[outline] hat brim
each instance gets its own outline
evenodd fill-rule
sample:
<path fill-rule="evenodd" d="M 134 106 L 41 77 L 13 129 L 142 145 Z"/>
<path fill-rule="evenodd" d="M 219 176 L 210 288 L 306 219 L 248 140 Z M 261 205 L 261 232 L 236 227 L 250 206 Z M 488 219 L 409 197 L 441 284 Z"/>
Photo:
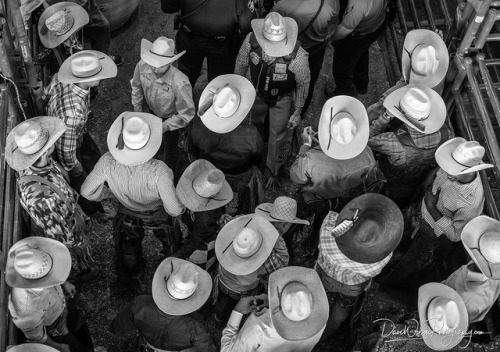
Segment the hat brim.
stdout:
<path fill-rule="evenodd" d="M 344 160 L 351 159 L 359 155 L 366 147 L 369 136 L 369 124 L 367 112 L 363 104 L 358 100 L 349 96 L 340 95 L 330 99 L 324 104 L 319 122 L 318 131 L 319 144 L 323 152 L 330 157 L 339 160 Z M 340 112 L 347 112 L 353 117 L 357 129 L 356 134 L 351 142 L 347 144 L 342 144 L 338 143 L 331 137 L 330 116 L 333 108 L 333 116 Z M 328 148 L 329 142 L 331 146 Z"/>
<path fill-rule="evenodd" d="M 461 233 L 461 238 L 463 245 L 468 253 L 484 275 L 491 279 L 500 280 L 500 264 L 496 263 L 489 263 L 479 250 L 479 240 L 482 235 L 487 232 L 491 232 L 500 233 L 500 222 L 494 219 L 484 215 L 480 215 L 467 223 Z"/>
<path fill-rule="evenodd" d="M 278 238 L 279 234 L 275 227 L 268 221 L 259 215 L 255 214 L 244 215 L 232 220 L 221 229 L 216 239 L 215 246 L 215 250 L 218 261 L 227 271 L 235 275 L 247 275 L 254 272 L 259 269 L 262 264 L 267 260 L 273 249 Z M 233 249 L 232 242 L 235 238 L 245 226 L 257 230 L 262 234 L 262 244 L 258 251 L 249 257 L 243 258 L 238 256 Z"/>
<path fill-rule="evenodd" d="M 270 56 L 275 57 L 280 57 L 288 55 L 292 53 L 295 47 L 297 41 L 298 31 L 298 26 L 295 20 L 289 17 L 283 17 L 283 21 L 286 29 L 286 38 L 279 42 L 274 42 L 270 41 L 264 37 L 262 31 L 264 27 L 265 19 L 252 19 L 251 24 L 252 30 L 258 42 L 264 53 Z"/>
<path fill-rule="evenodd" d="M 197 194 L 193 188 L 193 181 L 199 174 L 205 171 L 216 168 L 213 164 L 203 159 L 199 159 L 190 164 L 186 169 L 180 178 L 176 188 L 177 195 L 182 204 L 190 210 L 195 212 L 200 211 L 206 211 L 216 209 L 229 203 L 233 198 L 234 194 L 228 182 L 224 180 L 221 190 L 216 194 L 212 198 L 208 199 Z"/>
<path fill-rule="evenodd" d="M 176 258 L 166 258 L 158 267 L 154 275 L 152 283 L 152 296 L 155 303 L 159 309 L 167 314 L 176 316 L 189 314 L 197 310 L 203 306 L 210 296 L 212 289 L 212 281 L 210 276 L 205 270 L 194 264 L 190 263 L 197 272 L 198 272 L 198 285 L 192 295 L 185 299 L 175 299 L 167 291 L 165 278 L 171 274 L 172 266 L 180 265 L 183 263 L 189 263 L 184 260 Z"/>
<path fill-rule="evenodd" d="M 360 223 L 360 220 L 355 221 L 353 225 L 349 230 L 339 237 L 335 238 L 336 243 L 340 251 L 348 258 L 356 262 L 366 264 L 375 263 L 381 261 L 393 252 L 401 240 L 404 228 L 404 219 L 401 211 L 394 201 L 385 196 L 374 193 L 366 193 L 349 202 L 341 211 L 338 216 L 337 225 L 341 224 L 344 220 L 353 218 L 358 208 L 359 210 L 358 215 L 361 219 L 364 212 L 369 210 L 381 214 L 380 224 L 384 225 L 384 234 L 379 241 L 368 243 L 358 241 L 355 235 Z"/>
<path fill-rule="evenodd" d="M 436 151 L 435 156 L 436 161 L 440 168 L 444 170 L 448 174 L 456 176 L 475 172 L 493 167 L 493 165 L 484 163 L 481 160 L 481 163 L 475 166 L 471 167 L 467 167 L 457 162 L 453 159 L 452 154 L 456 147 L 462 143 L 466 142 L 467 140 L 461 137 L 457 137 L 447 141 L 440 146 Z"/>
<path fill-rule="evenodd" d="M 54 348 L 43 344 L 35 343 L 26 343 L 12 347 L 7 351 L 12 352 L 57 352 L 60 351 Z"/>
<path fill-rule="evenodd" d="M 459 294 L 451 288 L 441 283 L 429 283 L 419 287 L 418 300 L 418 309 L 420 324 L 420 328 L 424 342 L 429 347 L 436 351 L 445 351 L 454 347 L 460 343 L 468 326 L 468 315 L 465 303 Z M 447 334 L 440 334 L 432 330 L 428 323 L 427 314 L 428 305 L 433 299 L 438 297 L 442 297 L 447 298 L 457 303 L 459 309 L 460 321 L 456 329 L 455 328 L 456 334 L 451 333 Z"/>
<path fill-rule="evenodd" d="M 30 119 L 30 121 L 36 121 L 43 124 L 45 128 L 47 128 L 49 137 L 44 146 L 36 153 L 29 155 L 22 153 L 15 142 L 14 136 L 19 125 L 15 126 L 8 135 L 6 140 L 5 157 L 7 162 L 11 168 L 17 171 L 23 170 L 29 167 L 38 160 L 38 158 L 54 144 L 66 130 L 66 125 L 62 120 L 56 117 L 48 116 L 40 116 Z"/>
<path fill-rule="evenodd" d="M 20 240 L 14 244 L 9 251 L 6 264 L 5 277 L 6 283 L 10 286 L 16 288 L 48 288 L 59 285 L 65 282 L 70 274 L 72 261 L 70 253 L 65 245 L 58 241 L 42 237 L 33 236 Z M 47 253 L 52 257 L 52 267 L 48 274 L 41 278 L 37 279 L 27 279 L 18 274 L 14 267 L 15 250 L 25 245 L 31 248 L 38 249 Z"/>
<path fill-rule="evenodd" d="M 318 333 L 326 324 L 329 314 L 329 308 L 328 299 L 318 274 L 315 270 L 296 266 L 290 266 L 278 270 L 271 274 L 269 278 L 268 299 L 269 297 L 269 309 L 273 325 L 280 336 L 285 339 L 293 341 L 298 340 L 303 340 L 311 337 Z M 313 303 L 310 316 L 302 321 L 293 321 L 288 319 L 284 314 L 281 308 L 281 295 L 285 287 L 289 284 L 294 282 L 302 284 L 309 289 Z"/>
<path fill-rule="evenodd" d="M 93 50 L 84 50 L 86 51 L 81 51 L 72 55 L 64 61 L 59 70 L 58 74 L 58 78 L 61 83 L 66 84 L 82 83 L 95 81 L 110 78 L 116 77 L 117 73 L 117 66 L 109 56 L 101 52 Z M 84 52 L 95 53 L 99 59 L 102 67 L 101 71 L 94 75 L 89 77 L 78 77 L 73 74 L 71 68 L 71 61 L 75 55 L 83 53 Z"/>
<path fill-rule="evenodd" d="M 213 95 L 220 89 L 227 85 L 239 91 L 241 99 L 238 108 L 231 117 L 222 117 L 217 114 L 212 105 L 200 118 L 204 125 L 210 130 L 217 133 L 227 133 L 235 129 L 246 117 L 253 105 L 255 99 L 256 93 L 255 89 L 250 81 L 246 78 L 239 75 L 231 74 L 218 76 L 214 79 L 206 86 L 201 95 L 198 108 L 204 104 L 207 99 L 213 99 Z"/>
<path fill-rule="evenodd" d="M 449 57 L 448 50 L 445 43 L 438 34 L 432 31 L 424 29 L 416 29 L 407 33 L 404 42 L 404 48 L 402 54 L 402 73 L 405 81 L 412 84 L 418 84 L 433 88 L 440 84 L 446 75 L 449 64 Z M 411 69 L 411 60 L 410 55 L 416 46 L 421 44 L 426 45 L 430 45 L 435 48 L 439 62 L 436 72 L 429 76 L 421 76 L 414 73 Z"/>
<path fill-rule="evenodd" d="M 430 134 L 439 130 L 443 125 L 446 119 L 446 106 L 440 95 L 432 89 L 422 85 L 410 84 L 394 91 L 387 96 L 382 105 L 394 116 L 406 124 L 424 134 Z M 424 120 L 419 121 L 417 122 L 425 128 L 417 127 L 414 123 L 406 118 L 403 113 L 395 107 L 400 105 L 400 101 L 406 92 L 413 88 L 417 88 L 422 90 L 429 97 L 431 105 L 431 110 L 429 116 Z"/>
<path fill-rule="evenodd" d="M 162 140 L 162 120 L 158 117 L 151 114 L 139 112 L 124 112 L 115 119 L 108 132 L 107 139 L 108 150 L 116 160 L 122 164 L 130 166 L 139 165 L 146 162 L 152 158 L 160 148 Z M 122 128 L 122 117 L 124 122 L 131 116 L 141 117 L 146 121 L 150 129 L 150 136 L 148 141 L 141 149 L 131 149 L 126 146 L 121 150 L 117 148 L 118 139 Z"/>
<path fill-rule="evenodd" d="M 257 214 L 263 217 L 270 222 L 289 223 L 297 224 L 310 225 L 309 221 L 300 219 L 298 218 L 287 220 L 283 220 L 275 218 L 271 216 L 271 212 L 273 207 L 273 203 L 262 203 L 255 208 L 255 214 Z"/>
<path fill-rule="evenodd" d="M 154 67 L 158 68 L 164 66 L 173 62 L 177 60 L 185 54 L 185 50 L 171 57 L 167 57 L 158 55 L 150 51 L 153 43 L 146 39 L 142 39 L 141 42 L 140 56 L 143 61 L 147 64 Z"/>
<path fill-rule="evenodd" d="M 89 16 L 83 7 L 77 4 L 70 2 L 62 2 L 49 6 L 41 15 L 38 22 L 38 29 L 39 37 L 43 45 L 48 48 L 54 48 L 66 41 L 74 33 L 84 26 L 89 23 Z M 56 35 L 48 29 L 45 23 L 47 19 L 57 12 L 65 9 L 74 19 L 73 25 L 67 32 L 60 36 Z"/>

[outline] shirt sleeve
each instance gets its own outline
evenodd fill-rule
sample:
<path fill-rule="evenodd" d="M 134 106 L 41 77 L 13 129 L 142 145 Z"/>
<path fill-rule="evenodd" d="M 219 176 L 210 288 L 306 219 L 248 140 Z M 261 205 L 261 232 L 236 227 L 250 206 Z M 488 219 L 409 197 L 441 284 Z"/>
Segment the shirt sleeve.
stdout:
<path fill-rule="evenodd" d="M 365 15 L 364 10 L 364 5 L 363 3 L 367 0 L 362 0 L 358 1 L 354 0 L 349 0 L 348 4 L 343 17 L 341 24 L 347 29 L 354 30 L 359 24 L 363 19 Z"/>
<path fill-rule="evenodd" d="M 246 35 L 252 31 L 251 24 L 252 19 L 256 18 L 256 14 L 255 10 L 251 10 L 248 5 L 248 0 L 236 0 L 236 9 L 238 21 L 238 26 L 239 30 L 242 35 Z"/>
<path fill-rule="evenodd" d="M 179 215 L 183 213 L 185 208 L 180 202 L 177 196 L 173 182 L 173 172 L 169 169 L 167 165 L 160 161 L 160 166 L 157 171 L 157 182 L 158 192 L 163 203 L 164 207 L 166 211 L 169 215 L 174 217 Z"/>
<path fill-rule="evenodd" d="M 338 213 L 330 211 L 324 220 L 321 226 L 320 232 L 320 236 L 319 249 L 323 254 L 328 255 L 334 255 L 335 253 L 334 249 L 336 245 L 334 236 L 331 235 L 331 231 L 335 228 L 337 219 L 338 217 Z"/>
<path fill-rule="evenodd" d="M 105 166 L 108 162 L 108 152 L 99 159 L 91 173 L 87 177 L 83 183 L 81 187 L 80 194 L 85 198 L 89 200 L 95 201 L 99 201 L 105 198 L 105 183 L 107 179 L 106 177 Z"/>
<path fill-rule="evenodd" d="M 195 217 L 193 229 L 191 234 L 184 245 L 179 248 L 174 255 L 174 256 L 187 259 L 194 251 L 203 247 L 207 239 L 214 235 L 218 229 L 218 225 L 217 222 L 220 217 L 220 210 L 216 208 L 216 211 L 210 211 L 195 213 Z"/>
<path fill-rule="evenodd" d="M 386 109 L 383 105 L 383 103 L 387 96 L 394 91 L 398 89 L 407 85 L 407 84 L 401 76 L 401 79 L 392 87 L 387 90 L 382 94 L 377 102 L 371 105 L 367 108 L 367 112 L 370 123 L 375 120 L 379 118 L 385 111 L 386 113 Z"/>
<path fill-rule="evenodd" d="M 29 303 L 34 308 L 29 314 L 18 316 L 16 314 L 12 314 L 14 324 L 22 331 L 29 342 L 43 343 L 47 340 L 47 336 L 46 331 L 44 325 L 44 318 L 46 308 L 47 310 L 48 301 L 44 303 L 40 301 L 42 301 L 42 297 L 38 297 L 35 299 L 33 298 Z M 11 304 L 9 303 L 9 309 Z"/>
<path fill-rule="evenodd" d="M 250 39 L 251 33 L 249 33 L 244 40 L 241 46 L 237 56 L 236 61 L 234 72 L 236 74 L 245 77 L 247 73 L 249 65 L 249 56 L 251 47 L 250 43 Z"/>
<path fill-rule="evenodd" d="M 121 310 L 119 314 L 114 318 L 110 325 L 109 330 L 112 334 L 117 335 L 135 329 L 134 320 L 133 305 L 136 303 L 134 299 L 128 306 Z"/>
<path fill-rule="evenodd" d="M 237 311 L 232 311 L 230 318 L 226 327 L 222 332 L 221 345 L 221 352 L 253 352 L 260 346 L 262 339 L 262 334 L 259 328 L 255 325 L 245 325 L 240 333 L 239 326 L 241 322 L 243 315 Z M 268 312 L 264 312 L 264 314 L 269 314 Z"/>
<path fill-rule="evenodd" d="M 297 55 L 290 65 L 290 71 L 295 74 L 295 79 L 296 83 L 294 104 L 296 108 L 301 108 L 304 106 L 306 98 L 307 98 L 310 81 L 310 72 L 308 58 L 308 53 L 301 47 L 298 48 Z"/>
<path fill-rule="evenodd" d="M 193 118 L 195 114 L 195 108 L 193 99 L 192 94 L 192 87 L 187 78 L 182 78 L 180 85 L 174 89 L 175 97 L 175 103 L 177 114 L 173 115 L 164 122 L 170 127 L 169 130 L 175 130 L 181 128 L 186 127 Z"/>
<path fill-rule="evenodd" d="M 270 274 L 279 269 L 287 266 L 289 261 L 289 253 L 284 240 L 281 235 L 279 236 L 273 249 L 269 257 L 264 264 L 265 269 L 267 274 Z"/>
<path fill-rule="evenodd" d="M 475 203 L 473 206 L 467 207 L 462 208 L 456 211 L 453 217 L 448 217 L 443 215 L 439 220 L 435 223 L 450 240 L 454 242 L 459 242 L 461 239 L 461 233 L 464 227 L 469 221 L 475 217 L 480 215 L 482 211 L 483 207 L 477 207 Z"/>
<path fill-rule="evenodd" d="M 144 93 L 140 77 L 141 72 L 140 71 L 140 67 L 142 60 L 136 65 L 133 77 L 130 82 L 132 91 L 131 94 L 131 101 L 134 108 L 137 107 L 141 107 L 142 109 L 142 105 L 144 97 Z"/>
<path fill-rule="evenodd" d="M 61 136 L 55 143 L 61 165 L 65 168 L 65 170 L 69 171 L 76 167 L 80 164 L 77 158 L 77 154 L 76 152 L 78 140 L 78 136 L 76 122 L 85 118 L 83 115 L 83 110 L 76 106 L 70 111 L 66 111 L 67 117 L 65 121 L 67 128 L 65 132 Z"/>
<path fill-rule="evenodd" d="M 376 135 L 370 137 L 368 141 L 368 145 L 371 149 L 383 154 L 389 155 L 399 153 L 403 156 L 404 148 L 401 144 L 397 139 L 393 132 L 386 132 Z"/>
<path fill-rule="evenodd" d="M 308 172 L 308 158 L 307 151 L 311 150 L 309 146 L 302 145 L 300 149 L 299 153 L 294 162 L 290 170 L 290 177 L 293 182 L 298 185 L 304 185 L 308 183 L 311 178 Z"/>
<path fill-rule="evenodd" d="M 195 323 L 192 339 L 194 347 L 194 351 L 199 352 L 214 352 L 217 350 L 213 342 L 213 340 L 209 332 L 205 327 L 205 326 L 197 322 Z"/>

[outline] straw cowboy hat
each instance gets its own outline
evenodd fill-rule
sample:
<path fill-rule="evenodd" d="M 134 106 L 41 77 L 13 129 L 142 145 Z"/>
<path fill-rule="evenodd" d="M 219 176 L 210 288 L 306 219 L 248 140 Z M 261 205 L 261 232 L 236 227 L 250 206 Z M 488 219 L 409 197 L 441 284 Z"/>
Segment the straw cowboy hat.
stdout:
<path fill-rule="evenodd" d="M 13 348 L 8 349 L 8 352 L 57 352 L 60 351 L 54 348 L 43 344 L 35 343 L 26 343 L 19 345 L 11 347 Z"/>
<path fill-rule="evenodd" d="M 151 159 L 161 146 L 162 138 L 162 122 L 161 118 L 151 114 L 139 112 L 124 112 L 117 117 L 109 129 L 107 137 L 107 142 L 108 148 L 113 157 L 119 162 L 125 165 L 132 166 L 139 165 Z"/>
<path fill-rule="evenodd" d="M 281 337 L 287 340 L 303 340 L 313 336 L 319 332 L 326 324 L 329 314 L 329 306 L 327 296 L 316 270 L 295 266 L 289 266 L 278 270 L 272 273 L 269 278 L 269 286 L 268 290 L 269 304 L 269 308 L 273 325 Z"/>
<path fill-rule="evenodd" d="M 439 130 L 443 125 L 446 119 L 446 106 L 441 96 L 436 92 L 430 88 L 420 85 L 409 84 L 394 91 L 387 96 L 383 103 L 384 107 L 394 116 L 406 124 L 422 133 L 427 134 L 433 133 Z"/>
<path fill-rule="evenodd" d="M 246 78 L 239 75 L 231 74 L 218 76 L 214 79 L 206 86 L 201 95 L 198 109 L 201 120 L 206 127 L 212 131 L 218 133 L 226 133 L 232 131 L 242 122 L 249 112 L 253 105 L 255 99 L 256 93 L 255 89 L 250 81 Z"/>
<path fill-rule="evenodd" d="M 212 281 L 210 275 L 204 270 L 198 266 L 185 260 L 174 258 L 166 258 L 158 267 L 154 275 L 152 283 L 152 296 L 154 301 L 160 310 L 169 315 L 185 315 L 193 312 L 202 307 L 210 295 L 212 288 Z"/>
<path fill-rule="evenodd" d="M 468 141 L 461 137 L 456 137 L 445 142 L 436 150 L 435 157 L 437 163 L 445 172 L 451 175 L 460 175 L 475 172 L 493 167 L 493 165 L 484 163 L 482 159 L 485 153 L 485 149 L 476 141 Z"/>
<path fill-rule="evenodd" d="M 72 55 L 64 61 L 59 70 L 58 75 L 59 82 L 66 84 L 77 83 L 82 83 L 100 80 L 108 78 L 116 77 L 117 73 L 117 66 L 109 56 L 101 52 L 93 50 L 83 50 Z"/>
<path fill-rule="evenodd" d="M 84 26 L 89 23 L 89 16 L 83 7 L 77 4 L 70 2 L 60 2 L 49 7 L 43 12 L 38 22 L 38 29 L 39 37 L 43 45 L 48 48 L 54 48 L 66 41 L 74 33 Z"/>
<path fill-rule="evenodd" d="M 263 203 L 257 206 L 254 213 L 263 217 L 267 220 L 271 222 L 281 222 L 299 224 L 310 225 L 309 221 L 300 219 L 296 217 L 297 211 L 297 202 L 295 199 L 283 196 L 279 196 L 281 197 L 277 197 L 273 203 Z"/>
<path fill-rule="evenodd" d="M 465 303 L 459 294 L 451 288 L 441 283 L 429 283 L 419 288 L 418 297 L 418 309 L 420 324 L 420 328 L 424 342 L 429 347 L 436 351 L 443 351 L 448 350 L 456 346 L 462 339 L 468 327 L 468 315 Z"/>
<path fill-rule="evenodd" d="M 218 169 L 208 161 L 203 159 L 199 159 L 190 164 L 186 169 L 180 178 L 176 188 L 177 195 L 182 204 L 190 210 L 195 212 L 200 211 L 206 211 L 216 209 L 229 203 L 233 197 L 233 192 L 230 186 L 226 180 L 223 172 Z"/>
<path fill-rule="evenodd" d="M 355 220 L 352 227 L 343 234 L 335 238 L 336 243 L 340 251 L 347 257 L 356 262 L 366 264 L 375 263 L 387 257 L 398 245 L 402 237 L 404 226 L 403 216 L 400 209 L 392 200 L 385 196 L 373 193 L 366 193 L 349 202 L 340 212 L 336 224 L 339 225 L 345 220 L 352 219 L 357 215 L 357 220 Z"/>
<path fill-rule="evenodd" d="M 158 68 L 166 65 L 178 60 L 181 56 L 185 54 L 185 50 L 180 53 L 176 55 L 175 52 L 175 42 L 171 39 L 163 36 L 156 39 L 153 43 L 145 39 L 141 39 L 141 45 L 140 56 L 143 61 L 149 65 Z"/>
<path fill-rule="evenodd" d="M 339 160 L 344 160 L 353 158 L 360 154 L 366 147 L 369 136 L 369 124 L 367 112 L 363 104 L 358 100 L 352 97 L 340 95 L 332 98 L 326 101 L 323 107 L 318 127 L 319 143 L 321 148 L 325 154 L 332 158 Z"/>
<path fill-rule="evenodd" d="M 9 251 L 7 259 L 5 274 L 5 279 L 8 285 L 17 288 L 47 288 L 59 285 L 65 282 L 69 275 L 71 268 L 71 258 L 70 253 L 66 246 L 58 241 L 42 237 L 34 236 L 20 240 L 13 245 Z"/>
<path fill-rule="evenodd" d="M 444 78 L 447 72 L 449 63 L 449 55 L 446 45 L 439 35 L 432 31 L 424 29 L 417 29 L 409 32 L 405 38 L 402 56 L 402 72 L 405 81 L 411 84 L 418 84 L 433 88 L 439 84 Z"/>
<path fill-rule="evenodd" d="M 469 221 L 463 229 L 461 235 L 462 242 L 466 250 L 484 275 L 491 279 L 500 280 L 500 221 L 487 216 L 481 215 Z"/>
<path fill-rule="evenodd" d="M 215 246 L 215 252 L 220 264 L 228 271 L 235 275 L 247 275 L 256 271 L 268 258 L 274 247 L 279 235 L 275 227 L 268 221 L 259 215 L 255 214 L 248 214 L 236 218 L 227 223 L 220 231 L 216 239 Z"/>
<path fill-rule="evenodd" d="M 23 170 L 31 166 L 46 151 L 53 145 L 66 130 L 66 125 L 62 120 L 56 117 L 48 116 L 39 116 L 22 122 L 13 128 L 8 135 L 6 140 L 5 157 L 7 162 L 11 168 L 17 171 Z"/>
<path fill-rule="evenodd" d="M 280 57 L 288 55 L 292 53 L 296 45 L 298 33 L 298 26 L 295 20 L 289 17 L 282 17 L 278 12 L 271 12 L 263 19 L 252 19 L 251 24 L 252 30 L 263 52 L 272 57 Z"/>

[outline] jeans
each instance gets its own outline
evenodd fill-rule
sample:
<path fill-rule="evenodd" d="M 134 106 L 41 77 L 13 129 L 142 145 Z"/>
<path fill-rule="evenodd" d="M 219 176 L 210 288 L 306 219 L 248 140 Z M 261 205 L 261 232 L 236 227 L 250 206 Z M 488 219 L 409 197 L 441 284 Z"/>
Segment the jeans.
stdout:
<path fill-rule="evenodd" d="M 308 95 L 302 110 L 303 113 L 307 111 L 309 105 L 310 105 L 314 91 L 315 85 L 319 76 L 321 70 L 326 49 L 326 43 L 321 43 L 311 48 L 305 50 L 310 54 L 308 58 L 311 77 L 308 93 Z"/>
<path fill-rule="evenodd" d="M 94 347 L 88 326 L 84 318 L 68 300 L 66 303 L 68 312 L 66 323 L 69 333 L 63 336 L 51 336 L 52 340 L 58 343 L 69 345 L 70 352 L 94 352 Z"/>
<path fill-rule="evenodd" d="M 92 50 L 96 50 L 104 53 L 108 52 L 110 45 L 110 26 L 109 22 L 96 4 L 94 0 L 89 0 L 85 8 L 89 15 L 89 22 L 84 28 L 84 35 L 89 38 L 90 43 Z"/>
<path fill-rule="evenodd" d="M 179 155 L 178 145 L 180 134 L 179 129 L 171 131 L 164 131 L 162 140 L 163 152 L 163 160 L 167 165 L 173 172 L 176 168 L 177 162 Z M 180 175 L 177 176 L 180 177 Z"/>

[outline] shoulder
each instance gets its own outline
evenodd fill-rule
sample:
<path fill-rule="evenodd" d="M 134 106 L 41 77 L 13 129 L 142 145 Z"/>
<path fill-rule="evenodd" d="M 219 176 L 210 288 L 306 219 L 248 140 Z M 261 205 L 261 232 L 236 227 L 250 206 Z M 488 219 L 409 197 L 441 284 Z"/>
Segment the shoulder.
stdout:
<path fill-rule="evenodd" d="M 176 67 L 175 66 L 171 66 L 170 71 L 171 69 L 171 76 L 173 79 L 174 84 L 178 85 L 176 86 L 181 86 L 190 85 L 188 77 Z"/>

